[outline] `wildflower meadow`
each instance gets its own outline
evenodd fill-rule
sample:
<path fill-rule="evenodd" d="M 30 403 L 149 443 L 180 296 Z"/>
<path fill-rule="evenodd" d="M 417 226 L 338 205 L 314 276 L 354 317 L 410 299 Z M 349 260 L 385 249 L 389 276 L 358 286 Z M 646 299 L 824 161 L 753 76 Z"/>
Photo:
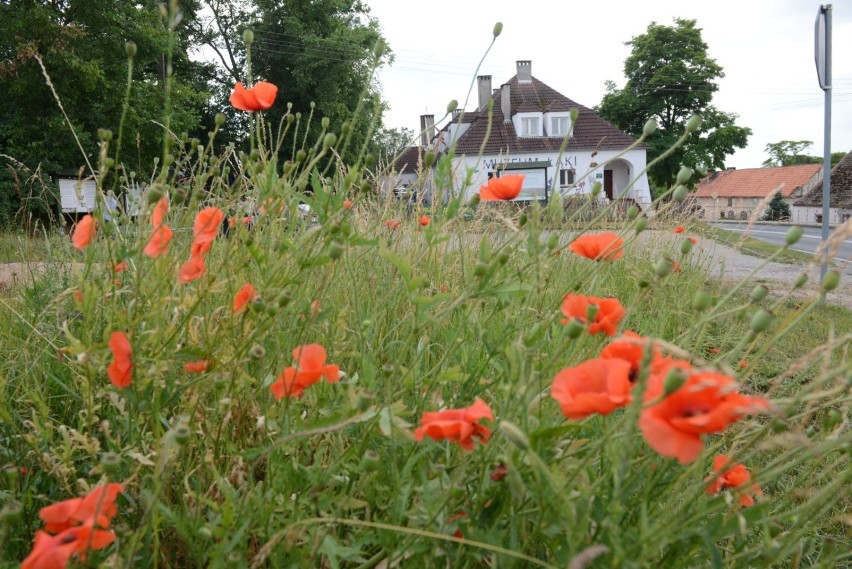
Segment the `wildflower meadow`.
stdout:
<path fill-rule="evenodd" d="M 287 102 L 287 86 L 251 81 L 250 70 L 229 101 L 250 117 L 247 147 L 216 147 L 216 137 L 230 125 L 221 118 L 205 142 L 166 131 L 163 155 L 146 187 L 141 215 L 104 221 L 104 192 L 120 174 L 111 131 L 101 130 L 97 165 L 98 208 L 77 223 L 69 239 L 50 241 L 51 268 L 2 297 L 2 366 L 0 370 L 0 564 L 11 567 L 572 567 L 841 567 L 852 563 L 849 537 L 851 333 L 834 325 L 837 308 L 823 302 L 840 277 L 832 271 L 809 299 L 791 298 L 806 284 L 801 280 L 784 290 L 712 280 L 701 255 L 702 237 L 665 214 L 687 191 L 679 184 L 660 198 L 654 218 L 634 207 L 620 216 L 591 205 L 600 185 L 584 203 L 514 204 L 523 180 L 508 175 L 472 189 L 454 166 L 454 151 L 428 156 L 432 203 L 399 201 L 377 189 L 387 168 L 307 109 L 290 109 L 280 126 L 266 123 L 263 111 Z M 321 136 L 288 149 L 279 144 L 288 132 L 300 141 L 309 120 L 323 124 Z"/>

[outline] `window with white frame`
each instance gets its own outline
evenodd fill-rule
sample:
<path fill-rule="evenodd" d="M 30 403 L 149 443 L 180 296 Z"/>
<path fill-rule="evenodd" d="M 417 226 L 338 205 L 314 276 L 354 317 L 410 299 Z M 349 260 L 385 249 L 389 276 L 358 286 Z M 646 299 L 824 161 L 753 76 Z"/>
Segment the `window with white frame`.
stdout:
<path fill-rule="evenodd" d="M 575 181 L 575 171 L 572 169 L 561 169 L 559 175 L 560 187 L 567 187 L 573 185 Z"/>
<path fill-rule="evenodd" d="M 551 125 L 550 136 L 559 136 L 563 137 L 568 134 L 570 126 L 570 117 L 552 117 L 551 121 Z"/>
<path fill-rule="evenodd" d="M 539 117 L 530 117 L 528 118 L 522 118 L 521 121 L 522 132 L 521 136 L 527 136 L 525 137 L 535 136 L 539 136 Z"/>

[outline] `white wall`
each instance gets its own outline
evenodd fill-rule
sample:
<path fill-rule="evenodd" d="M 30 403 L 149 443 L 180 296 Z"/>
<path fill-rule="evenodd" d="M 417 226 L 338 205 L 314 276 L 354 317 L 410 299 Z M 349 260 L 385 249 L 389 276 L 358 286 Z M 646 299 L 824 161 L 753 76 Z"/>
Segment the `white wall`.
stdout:
<path fill-rule="evenodd" d="M 603 183 L 603 169 L 613 169 L 614 195 L 618 195 L 624 188 L 646 165 L 645 149 L 635 149 L 629 151 L 611 164 L 605 164 L 621 152 L 614 150 L 598 151 L 596 156 L 592 157 L 592 150 L 566 152 L 560 157 L 558 152 L 542 152 L 508 155 L 487 155 L 478 160 L 476 156 L 462 156 L 457 159 L 456 168 L 456 184 L 458 188 L 464 180 L 466 168 L 473 168 L 472 186 L 465 190 L 469 196 L 478 193 L 480 186 L 487 183 L 489 172 L 504 166 L 510 169 L 515 162 L 522 162 L 550 160 L 552 166 L 546 170 L 551 189 L 559 186 L 557 163 L 562 168 L 573 168 L 575 172 L 575 185 L 571 192 L 565 194 L 586 194 L 590 192 L 593 183 L 597 181 Z M 643 173 L 625 196 L 632 199 L 644 209 L 651 205 L 651 196 L 647 176 Z"/>
<path fill-rule="evenodd" d="M 822 207 L 807 207 L 793 206 L 791 213 L 792 222 L 797 223 L 820 223 L 817 220 L 817 215 L 822 215 Z M 847 210 L 842 210 L 838 208 L 829 208 L 829 224 L 833 225 L 842 223 L 847 219 L 850 212 Z"/>

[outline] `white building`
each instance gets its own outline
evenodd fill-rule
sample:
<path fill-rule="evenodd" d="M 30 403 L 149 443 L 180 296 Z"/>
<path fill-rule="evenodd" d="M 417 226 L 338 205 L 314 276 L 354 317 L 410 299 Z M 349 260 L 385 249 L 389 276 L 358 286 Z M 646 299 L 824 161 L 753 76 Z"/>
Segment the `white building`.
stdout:
<path fill-rule="evenodd" d="M 850 152 L 831 170 L 829 196 L 829 224 L 834 225 L 842 223 L 852 217 L 852 152 Z M 794 202 L 791 213 L 792 221 L 796 223 L 822 223 L 823 217 L 823 191 L 822 184 L 819 184 L 798 201 Z"/>
<path fill-rule="evenodd" d="M 598 116 L 594 111 L 571 100 L 532 76 L 530 61 L 517 61 L 517 74 L 497 89 L 492 89 L 492 76 L 478 76 L 478 108 L 474 111 L 456 111 L 448 124 L 435 134 L 431 114 L 420 118 L 424 134 L 422 144 L 440 154 L 455 144 L 454 190 L 462 189 L 472 196 L 490 177 L 513 173 L 526 175 L 519 200 L 546 200 L 556 189 L 566 196 L 590 193 L 594 181 L 603 185 L 601 198 L 610 201 L 617 200 L 646 209 L 652 204 L 649 184 L 645 172 L 647 147 Z M 411 172 L 413 165 L 399 161 L 396 169 Z M 471 185 L 463 187 L 470 171 Z M 572 132 L 561 153 L 565 136 Z M 489 100 L 493 106 L 489 125 Z M 572 125 L 572 112 L 576 112 L 576 123 Z"/>

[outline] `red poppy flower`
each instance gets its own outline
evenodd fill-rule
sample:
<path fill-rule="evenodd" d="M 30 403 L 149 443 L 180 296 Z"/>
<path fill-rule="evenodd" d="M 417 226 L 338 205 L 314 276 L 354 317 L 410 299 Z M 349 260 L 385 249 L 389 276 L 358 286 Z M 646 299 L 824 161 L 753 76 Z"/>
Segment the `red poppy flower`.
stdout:
<path fill-rule="evenodd" d="M 604 232 L 595 234 L 585 234 L 578 237 L 569 245 L 568 249 L 578 255 L 584 257 L 594 260 L 613 260 L 621 258 L 623 254 L 623 240 L 616 234 L 612 232 Z"/>
<path fill-rule="evenodd" d="M 615 358 L 605 359 L 599 358 L 589 360 L 577 366 L 563 369 L 555 377 L 552 385 L 551 396 L 558 401 L 565 416 L 571 419 L 580 420 L 594 413 L 605 415 L 629 403 L 631 399 L 630 362 Z"/>
<path fill-rule="evenodd" d="M 248 112 L 263 111 L 267 110 L 273 105 L 278 91 L 278 87 L 271 83 L 262 81 L 256 83 L 250 89 L 246 89 L 241 82 L 237 82 L 229 99 L 232 105 L 237 109 Z"/>
<path fill-rule="evenodd" d="M 674 233 L 678 234 L 683 232 L 685 231 L 685 227 L 682 225 L 680 225 L 673 229 Z"/>
<path fill-rule="evenodd" d="M 209 366 L 209 360 L 198 360 L 200 361 L 187 362 L 183 367 L 186 372 L 191 373 L 202 373 L 206 372 Z"/>
<path fill-rule="evenodd" d="M 389 229 L 393 230 L 397 229 L 400 225 L 399 221 L 395 219 L 393 219 L 385 221 L 384 225 Z"/>
<path fill-rule="evenodd" d="M 75 248 L 81 250 L 88 246 L 91 241 L 95 236 L 97 223 L 95 218 L 90 215 L 86 215 L 75 226 L 72 236 L 72 243 Z"/>
<path fill-rule="evenodd" d="M 706 494 L 716 494 L 723 490 L 739 488 L 740 490 L 746 492 L 739 496 L 739 503 L 745 507 L 751 506 L 755 503 L 752 495 L 762 494 L 762 491 L 758 485 L 749 483 L 751 479 L 751 475 L 748 469 L 743 465 L 738 463 L 733 465 L 729 465 L 730 460 L 728 456 L 719 454 L 715 457 L 713 463 L 713 469 L 717 474 L 706 481 L 709 483 L 706 489 Z"/>
<path fill-rule="evenodd" d="M 249 283 L 246 283 L 237 293 L 234 299 L 233 306 L 233 313 L 235 314 L 241 311 L 247 303 L 254 301 L 258 296 L 256 289 Z"/>
<path fill-rule="evenodd" d="M 493 420 L 493 413 L 485 402 L 477 398 L 473 405 L 462 409 L 422 413 L 421 424 L 414 432 L 415 439 L 420 442 L 425 436 L 437 440 L 445 439 L 459 444 L 464 450 L 472 450 L 474 443 L 474 437 L 484 444 L 489 440 L 492 431 L 477 422 L 483 419 Z"/>
<path fill-rule="evenodd" d="M 695 237 L 691 236 L 687 238 L 693 245 L 697 245 L 698 241 L 699 240 Z"/>
<path fill-rule="evenodd" d="M 624 331 L 620 338 L 611 342 L 600 351 L 600 358 L 605 359 L 610 359 L 614 358 L 624 360 L 630 364 L 630 380 L 634 381 L 640 369 L 649 340 L 631 331 Z M 651 367 L 652 372 L 663 365 L 664 357 L 658 347 L 655 345 L 652 352 Z"/>
<path fill-rule="evenodd" d="M 168 212 L 169 208 L 168 198 L 163 195 L 157 203 L 154 208 L 151 215 L 151 224 L 155 229 L 164 224 L 165 217 Z"/>
<path fill-rule="evenodd" d="M 645 408 L 641 414 L 639 422 L 642 431 L 650 446 L 663 456 L 675 457 L 682 463 L 688 463 L 698 457 L 703 447 L 701 435 L 721 432 L 729 425 L 749 413 L 769 409 L 769 402 L 762 398 L 742 395 L 736 392 L 737 384 L 731 377 L 719 373 L 697 371 L 689 375 L 681 387 L 657 403 Z M 653 402 L 664 394 L 664 375 L 652 375 L 645 392 L 645 403 Z"/>
<path fill-rule="evenodd" d="M 193 242 L 191 248 L 191 257 L 203 255 L 209 252 L 212 247 L 212 243 L 218 233 L 224 217 L 223 213 L 219 208 L 213 207 L 208 207 L 197 213 L 193 225 Z"/>
<path fill-rule="evenodd" d="M 121 261 L 121 262 L 115 265 L 113 269 L 113 273 L 118 273 L 122 272 L 126 270 L 128 266 L 126 262 L 127 261 Z"/>
<path fill-rule="evenodd" d="M 77 554 L 80 560 L 84 562 L 87 550 L 98 550 L 106 547 L 116 539 L 112 531 L 92 528 L 89 524 L 70 528 L 54 536 L 42 531 L 38 531 L 35 536 L 33 548 L 27 558 L 21 563 L 21 569 L 65 569 L 73 555 Z"/>
<path fill-rule="evenodd" d="M 514 200 L 520 193 L 523 185 L 524 175 L 504 175 L 500 177 L 492 177 L 486 185 L 481 186 L 479 194 L 481 200 L 486 201 L 505 201 Z"/>
<path fill-rule="evenodd" d="M 203 255 L 191 256 L 190 259 L 180 267 L 178 279 L 181 284 L 186 284 L 200 278 L 206 271 L 206 265 Z"/>
<path fill-rule="evenodd" d="M 113 361 L 107 369 L 108 376 L 113 385 L 119 388 L 126 388 L 130 386 L 132 379 L 132 347 L 126 335 L 122 332 L 113 332 L 111 336 L 108 344 L 113 356 Z"/>
<path fill-rule="evenodd" d="M 118 495 L 123 492 L 123 485 L 116 483 L 109 483 L 104 485 L 97 486 L 84 497 L 73 498 L 59 502 L 43 508 L 39 511 L 39 517 L 45 524 L 44 530 L 51 533 L 59 533 L 73 526 L 92 520 L 99 526 L 104 528 L 109 526 L 112 518 L 117 515 L 118 509 L 115 503 Z"/>
<path fill-rule="evenodd" d="M 430 219 L 428 216 L 424 215 L 419 219 L 419 223 L 420 225 L 425 227 L 426 226 L 430 223 Z"/>
<path fill-rule="evenodd" d="M 352 201 L 347 199 L 343 201 L 343 207 L 348 210 L 352 208 L 354 204 Z"/>
<path fill-rule="evenodd" d="M 593 322 L 590 323 L 589 330 L 591 334 L 603 333 L 609 336 L 614 336 L 617 332 L 617 325 L 625 315 L 626 311 L 618 300 L 614 298 L 601 298 L 570 293 L 564 297 L 561 311 L 568 319 L 576 318 L 585 323 L 587 311 L 590 304 L 598 305 L 599 309 Z"/>
<path fill-rule="evenodd" d="M 168 253 L 168 244 L 173 235 L 173 233 L 170 227 L 166 225 L 160 225 L 154 229 L 143 251 L 144 254 L 149 257 L 154 258 Z"/>
<path fill-rule="evenodd" d="M 320 344 L 308 344 L 297 347 L 291 352 L 297 364 L 293 367 L 287 367 L 270 387 L 270 389 L 277 400 L 285 397 L 300 397 L 306 388 L 318 382 L 323 378 L 330 383 L 336 383 L 341 377 L 338 365 L 326 365 L 327 354 L 325 349 Z"/>
<path fill-rule="evenodd" d="M 720 349 L 717 347 L 710 347 L 708 351 L 712 354 L 718 354 L 720 353 Z"/>

